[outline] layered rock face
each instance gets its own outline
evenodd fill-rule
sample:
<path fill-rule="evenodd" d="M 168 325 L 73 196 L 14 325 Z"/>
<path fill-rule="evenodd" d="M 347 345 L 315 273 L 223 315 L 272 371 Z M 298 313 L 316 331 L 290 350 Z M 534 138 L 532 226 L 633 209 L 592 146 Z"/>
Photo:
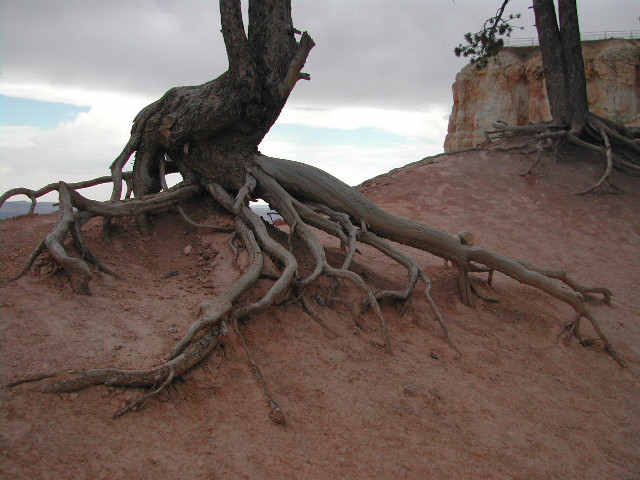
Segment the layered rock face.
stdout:
<path fill-rule="evenodd" d="M 486 141 L 485 130 L 491 130 L 493 122 L 500 120 L 512 125 L 524 125 L 551 119 L 545 84 L 541 55 L 538 47 L 507 47 L 499 54 L 497 60 L 480 70 L 469 64 L 457 74 L 453 89 L 454 102 L 444 146 L 445 153 L 479 145 Z M 583 42 L 583 53 L 587 78 L 589 104 L 592 112 L 628 125 L 640 124 L 640 40 L 611 39 Z"/>

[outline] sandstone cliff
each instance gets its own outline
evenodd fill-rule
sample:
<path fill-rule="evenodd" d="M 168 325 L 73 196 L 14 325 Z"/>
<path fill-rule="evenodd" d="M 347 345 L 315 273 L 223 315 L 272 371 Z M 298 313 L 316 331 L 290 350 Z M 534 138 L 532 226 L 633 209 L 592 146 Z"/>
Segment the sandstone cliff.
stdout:
<path fill-rule="evenodd" d="M 454 102 L 444 146 L 445 153 L 485 143 L 484 131 L 490 129 L 493 122 L 500 120 L 513 125 L 521 125 L 551 119 L 545 87 L 541 55 L 538 47 L 511 47 L 503 49 L 496 61 L 490 63 L 486 69 L 478 70 L 472 65 L 467 65 L 457 74 L 453 89 Z M 640 40 L 609 39 L 582 43 L 587 77 L 588 94 L 591 111 L 623 123 L 637 125 L 640 121 Z"/>

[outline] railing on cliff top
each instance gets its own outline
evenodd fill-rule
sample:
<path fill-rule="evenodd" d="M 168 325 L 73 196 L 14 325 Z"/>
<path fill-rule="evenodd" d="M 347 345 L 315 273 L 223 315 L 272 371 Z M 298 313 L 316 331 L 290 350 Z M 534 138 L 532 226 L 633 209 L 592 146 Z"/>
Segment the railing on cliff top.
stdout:
<path fill-rule="evenodd" d="M 640 30 L 612 31 L 587 32 L 581 33 L 581 41 L 587 41 L 605 39 L 640 39 Z M 505 38 L 505 46 L 513 47 L 536 46 L 538 45 L 538 38 L 512 38 Z"/>

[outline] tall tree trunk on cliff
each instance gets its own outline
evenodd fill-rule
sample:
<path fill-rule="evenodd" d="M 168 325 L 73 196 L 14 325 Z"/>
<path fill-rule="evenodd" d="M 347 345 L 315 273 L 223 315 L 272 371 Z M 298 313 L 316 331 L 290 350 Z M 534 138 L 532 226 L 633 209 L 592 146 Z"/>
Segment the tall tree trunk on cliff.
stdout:
<path fill-rule="evenodd" d="M 558 16 L 555 10 L 553 0 L 534 0 L 533 4 L 539 41 L 543 62 L 547 92 L 554 123 L 559 126 L 568 126 L 576 134 L 580 134 L 585 125 L 588 112 L 588 104 L 586 86 L 586 80 L 578 20 L 576 0 L 559 0 Z"/>
<path fill-rule="evenodd" d="M 565 56 L 567 74 L 568 100 L 572 108 L 571 130 L 580 133 L 585 126 L 589 111 L 586 80 L 586 75 L 583 57 L 577 9 L 576 0 L 559 0 L 559 21 L 562 46 Z"/>
<path fill-rule="evenodd" d="M 446 342 L 457 351 L 450 338 L 444 320 L 431 296 L 431 283 L 425 271 L 408 254 L 388 243 L 395 242 L 421 249 L 453 263 L 463 304 L 472 306 L 475 290 L 471 273 L 486 273 L 491 280 L 494 270 L 538 289 L 573 307 L 576 315 L 564 330 L 576 335 L 582 318 L 587 318 L 608 351 L 620 365 L 625 365 L 608 341 L 586 302 L 599 293 L 607 303 L 611 294 L 606 288 L 582 286 L 562 271 L 542 269 L 475 245 L 469 232 L 452 235 L 384 211 L 363 194 L 325 172 L 306 164 L 261 155 L 257 147 L 274 123 L 298 80 L 309 76 L 300 72 L 314 43 L 306 32 L 296 41 L 289 0 L 251 0 L 249 7 L 250 26 L 246 35 L 239 0 L 220 0 L 222 31 L 229 61 L 229 70 L 216 79 L 199 86 L 172 88 L 160 99 L 146 107 L 135 117 L 129 141 L 111 167 L 112 176 L 71 185 L 61 182 L 34 191 L 22 188 L 12 189 L 0 197 L 0 205 L 17 193 L 30 196 L 34 206 L 37 198 L 53 190 L 58 190 L 62 215 L 54 230 L 38 245 L 15 280 L 23 276 L 46 249 L 68 274 L 74 292 L 88 296 L 92 264 L 97 270 L 112 274 L 94 255 L 83 238 L 82 226 L 93 217 L 115 218 L 164 212 L 173 205 L 189 223 L 200 228 L 213 228 L 189 220 L 180 203 L 200 195 L 212 197 L 235 218 L 233 239 L 240 238 L 249 265 L 238 280 L 217 296 L 201 303 L 201 314 L 157 367 L 139 370 L 106 368 L 31 377 L 13 382 L 12 387 L 25 382 L 57 377 L 42 389 L 48 392 L 74 391 L 100 384 L 130 387 L 153 387 L 152 391 L 117 412 L 118 416 L 142 404 L 212 352 L 230 331 L 239 336 L 257 380 L 263 388 L 274 421 L 281 424 L 285 420 L 247 346 L 239 321 L 262 309 L 278 306 L 286 300 L 300 303 L 304 311 L 317 320 L 308 305 L 308 290 L 322 276 L 331 278 L 333 286 L 314 296 L 327 307 L 340 300 L 339 293 L 348 283 L 362 293 L 364 309 L 372 309 L 379 323 L 384 347 L 391 349 L 391 342 L 379 301 L 388 300 L 409 304 L 419 280 L 424 283 L 424 295 Z M 407 269 L 407 285 L 402 289 L 375 291 L 350 268 L 356 254 L 358 243 L 368 244 Z M 250 198 L 265 198 L 289 225 L 288 241 L 272 230 L 248 207 Z M 328 262 L 324 246 L 313 227 L 337 238 L 345 255 L 339 268 Z M 111 181 L 114 186 L 111 202 L 96 202 L 83 197 L 77 189 Z M 262 275 L 272 282 L 258 301 L 243 295 L 255 286 Z M 179 170 L 186 181 L 168 189 L 164 176 L 168 170 Z M 121 200 L 122 179 L 133 182 L 134 199 Z M 66 253 L 65 240 L 70 233 L 80 257 Z M 135 151 L 134 171 L 124 173 L 122 169 Z M 272 262 L 264 272 L 266 255 Z"/>

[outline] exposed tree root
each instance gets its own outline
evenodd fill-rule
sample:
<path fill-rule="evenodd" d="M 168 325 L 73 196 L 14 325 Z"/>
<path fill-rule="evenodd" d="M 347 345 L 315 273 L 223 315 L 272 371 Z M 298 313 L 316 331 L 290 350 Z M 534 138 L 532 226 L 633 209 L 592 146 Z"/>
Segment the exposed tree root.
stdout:
<path fill-rule="evenodd" d="M 4 193 L 0 198 L 0 207 L 9 199 L 18 195 L 26 195 L 31 201 L 31 205 L 28 214 L 32 214 L 34 211 L 37 203 L 37 199 L 47 194 L 58 190 L 59 186 L 59 181 L 45 186 L 37 190 L 34 190 L 22 187 L 11 189 Z M 112 176 L 103 176 L 91 180 L 68 184 L 68 187 L 73 190 L 77 190 L 102 184 L 115 182 Z M 131 180 L 132 172 L 120 173 L 120 182 L 124 179 L 128 184 Z"/>
<path fill-rule="evenodd" d="M 120 417 L 126 413 L 131 410 L 138 409 L 142 408 L 148 399 L 153 396 L 157 395 L 167 388 L 173 381 L 175 377 L 175 371 L 171 368 L 166 378 L 158 388 L 147 394 L 140 397 L 128 404 L 113 415 L 113 418 L 116 419 Z"/>
<path fill-rule="evenodd" d="M 209 355 L 227 333 L 226 322 L 231 322 L 242 344 L 257 381 L 264 394 L 274 423 L 285 424 L 284 417 L 251 353 L 238 322 L 254 313 L 292 298 L 301 302 L 305 311 L 332 335 L 337 336 L 310 307 L 306 292 L 322 275 L 334 280 L 329 294 L 322 302 L 327 306 L 341 302 L 338 294 L 346 280 L 362 293 L 364 305 L 370 307 L 378 320 L 384 347 L 391 351 L 391 338 L 379 302 L 389 300 L 402 302 L 404 310 L 411 303 L 418 281 L 425 283 L 424 295 L 448 345 L 460 355 L 448 332 L 444 319 L 431 296 L 431 282 L 424 270 L 409 255 L 389 243 L 394 242 L 418 248 L 451 262 L 458 270 L 461 300 L 472 307 L 474 293 L 479 296 L 469 277 L 470 272 L 501 272 L 525 284 L 538 288 L 572 307 L 577 317 L 563 330 L 577 333 L 581 318 L 588 319 L 610 355 L 621 365 L 626 365 L 606 337 L 599 324 L 584 303 L 598 293 L 610 304 L 611 294 L 606 288 L 581 286 L 564 272 L 541 269 L 522 261 L 510 259 L 475 245 L 471 235 L 450 235 L 427 226 L 398 217 L 382 210 L 360 193 L 326 173 L 306 165 L 256 154 L 249 159 L 244 174 L 244 184 L 237 186 L 235 198 L 227 189 L 212 179 L 205 179 L 199 184 L 184 183 L 172 188 L 159 193 L 126 200 L 114 199 L 107 202 L 92 201 L 79 194 L 74 186 L 60 182 L 56 187 L 60 196 L 61 217 L 54 229 L 32 253 L 22 274 L 31 266 L 38 255 L 47 249 L 66 272 L 76 293 L 89 294 L 90 264 L 103 271 L 109 271 L 85 245 L 81 228 L 87 220 L 96 216 L 108 218 L 140 215 L 176 206 L 188 223 L 197 227 L 212 228 L 189 220 L 179 204 L 199 193 L 205 192 L 235 217 L 234 235 L 241 239 L 248 262 L 240 277 L 221 294 L 202 303 L 201 312 L 160 365 L 143 370 L 93 369 L 74 374 L 54 374 L 18 380 L 9 385 L 50 379 L 40 390 L 47 392 L 70 392 L 96 385 L 111 385 L 152 388 L 151 392 L 130 403 L 116 413 L 115 418 L 140 407 L 163 391 L 177 378 Z M 360 276 L 349 269 L 357 251 L 357 242 L 371 246 L 407 269 L 407 282 L 404 289 L 373 291 Z M 288 248 L 272 237 L 262 219 L 247 206 L 252 195 L 264 198 L 285 220 L 290 228 Z M 343 247 L 344 257 L 340 268 L 328 264 L 324 247 L 310 225 L 336 238 Z M 264 277 L 274 278 L 265 295 L 253 302 L 243 301 L 243 295 Z M 82 259 L 72 256 L 64 249 L 64 240 L 71 233 Z M 309 256 L 312 260 L 311 272 L 303 272 L 296 256 Z M 277 275 L 265 270 L 264 254 L 268 255 L 278 270 Z M 294 236 L 302 242 L 304 250 L 295 247 Z M 364 329 L 356 313 L 353 318 Z M 116 161 L 115 171 L 123 166 Z"/>
<path fill-rule="evenodd" d="M 36 382 L 59 375 L 58 373 L 47 373 L 45 374 L 41 374 L 33 375 L 28 377 L 22 378 L 4 385 L 3 388 L 12 388 L 19 385 L 26 383 Z"/>
<path fill-rule="evenodd" d="M 494 130 L 484 132 L 488 138 L 497 137 L 527 136 L 534 135 L 538 138 L 538 154 L 527 170 L 524 175 L 531 173 L 536 166 L 540 163 L 543 149 L 551 149 L 557 154 L 558 149 L 562 143 L 567 142 L 589 151 L 601 154 L 605 160 L 605 169 L 602 176 L 589 188 L 576 194 L 583 195 L 591 193 L 621 193 L 620 189 L 611 181 L 611 175 L 615 168 L 630 174 L 640 175 L 640 136 L 637 132 L 622 125 L 589 112 L 584 127 L 580 130 L 563 128 L 560 126 L 545 122 L 539 124 L 524 126 L 512 126 L 502 122 L 495 122 L 493 126 Z"/>
<path fill-rule="evenodd" d="M 286 425 L 286 419 L 279 405 L 274 399 L 269 387 L 248 346 L 245 338 L 239 326 L 237 321 L 235 321 L 235 331 L 240 339 L 251 369 L 266 399 L 270 409 L 269 417 L 275 424 L 282 425 Z"/>
<path fill-rule="evenodd" d="M 578 283 L 573 279 L 564 271 L 556 271 L 540 269 L 527 262 L 519 260 L 518 262 L 526 268 L 532 271 L 535 271 L 548 277 L 560 280 L 576 292 L 582 295 L 583 300 L 588 301 L 592 301 L 597 298 L 590 294 L 602 294 L 602 299 L 607 305 L 611 305 L 611 291 L 603 287 L 590 287 L 584 286 Z"/>
<path fill-rule="evenodd" d="M 29 257 L 27 261 L 22 269 L 18 274 L 11 278 L 7 281 L 14 281 L 20 278 L 30 270 L 33 265 L 35 261 L 44 250 L 46 247 L 45 242 L 43 239 L 34 250 Z"/>
<path fill-rule="evenodd" d="M 311 316 L 315 322 L 328 332 L 334 339 L 341 336 L 332 329 L 326 323 L 313 309 L 310 305 L 307 296 L 301 293 L 299 297 L 299 300 L 303 308 L 307 314 Z"/>
<path fill-rule="evenodd" d="M 500 303 L 500 301 L 496 299 L 489 297 L 486 296 L 479 291 L 476 285 L 471 281 L 470 280 L 469 286 L 470 284 L 471 291 L 473 294 L 482 300 L 486 302 L 493 303 Z"/>
<path fill-rule="evenodd" d="M 557 145 L 559 141 L 553 142 L 549 139 L 545 140 L 538 140 L 536 147 L 536 156 L 534 160 L 530 164 L 528 168 L 525 172 L 520 175 L 524 177 L 530 175 L 533 171 L 541 162 L 543 157 L 543 153 L 545 149 L 545 142 L 547 147 L 552 149 L 557 156 Z"/>
<path fill-rule="evenodd" d="M 205 228 L 210 229 L 217 232 L 231 232 L 235 231 L 232 228 L 215 225 L 202 224 L 195 222 L 190 218 L 188 216 L 184 211 L 181 205 L 177 204 L 176 208 L 182 218 L 189 224 L 197 228 Z"/>

